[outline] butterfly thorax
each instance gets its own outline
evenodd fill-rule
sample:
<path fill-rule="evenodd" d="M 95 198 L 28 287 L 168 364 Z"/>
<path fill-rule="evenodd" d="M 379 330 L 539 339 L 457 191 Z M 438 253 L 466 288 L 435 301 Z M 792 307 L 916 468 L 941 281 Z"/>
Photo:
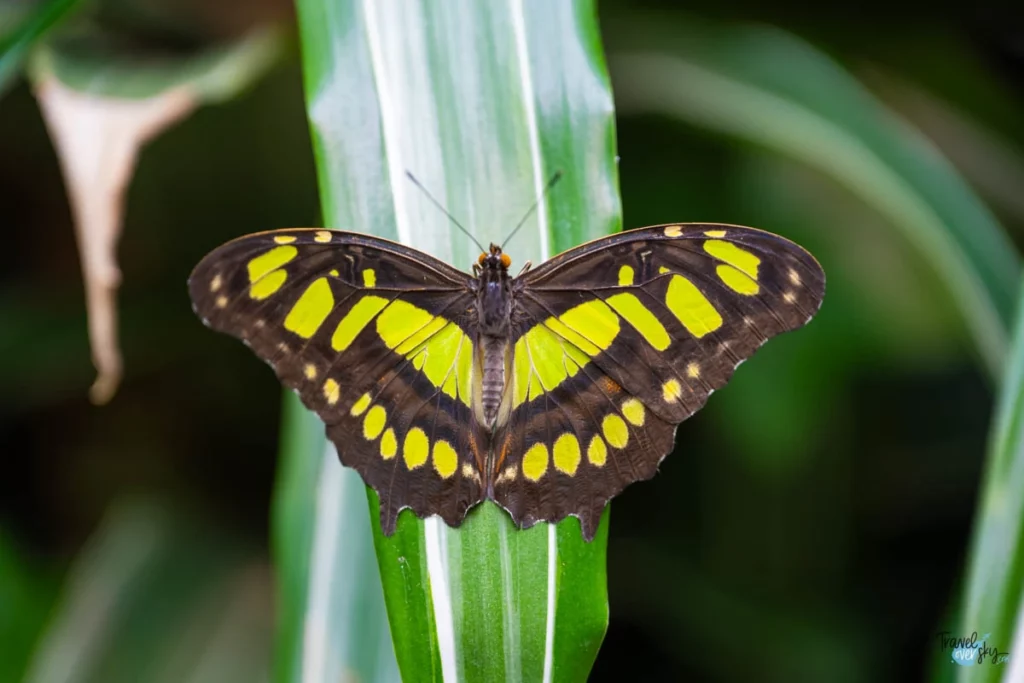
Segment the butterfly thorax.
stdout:
<path fill-rule="evenodd" d="M 483 414 L 483 421 L 486 426 L 493 427 L 505 388 L 505 373 L 510 327 L 512 300 L 512 279 L 508 273 L 510 258 L 502 252 L 501 248 L 492 244 L 488 253 L 481 254 L 475 271 L 477 275 L 477 298 L 478 344 L 482 376 L 480 408 Z"/>

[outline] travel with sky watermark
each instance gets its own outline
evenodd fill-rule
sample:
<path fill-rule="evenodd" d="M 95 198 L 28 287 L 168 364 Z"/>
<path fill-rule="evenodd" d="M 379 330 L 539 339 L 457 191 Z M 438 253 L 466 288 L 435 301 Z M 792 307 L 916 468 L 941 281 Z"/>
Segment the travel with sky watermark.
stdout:
<path fill-rule="evenodd" d="M 949 631 L 942 631 L 937 634 L 941 653 L 950 652 L 952 662 L 961 666 L 970 666 L 987 664 L 992 665 L 1001 665 L 1007 663 L 1010 656 L 1009 652 L 1002 651 L 994 644 L 990 642 L 990 633 L 979 634 L 975 631 L 966 636 L 957 636 Z"/>

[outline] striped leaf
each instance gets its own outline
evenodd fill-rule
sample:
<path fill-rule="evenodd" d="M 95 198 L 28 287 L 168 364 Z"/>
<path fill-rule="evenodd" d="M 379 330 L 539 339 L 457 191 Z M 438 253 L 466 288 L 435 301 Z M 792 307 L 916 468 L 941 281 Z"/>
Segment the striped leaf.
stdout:
<path fill-rule="evenodd" d="M 620 221 L 614 154 L 613 112 L 592 3 L 390 3 L 299 0 L 298 5 L 308 109 L 319 174 L 324 225 L 399 240 L 468 271 L 478 250 L 405 177 L 409 170 L 483 243 L 502 241 L 558 169 L 565 177 L 507 248 L 517 262 L 539 262 L 571 246 L 618 229 Z M 606 514 L 592 543 L 583 542 L 577 519 L 517 532 L 508 515 L 488 502 L 475 509 L 459 530 L 403 513 L 394 536 L 384 537 L 376 520 L 377 499 L 369 490 L 369 516 L 398 665 L 405 680 L 586 680 L 608 619 L 605 580 Z M 350 628 L 341 614 L 313 621 L 324 603 L 339 604 L 341 592 L 363 598 L 360 620 L 372 609 L 374 585 L 355 558 L 366 557 L 368 538 L 351 527 L 352 520 L 368 518 L 352 511 L 352 489 L 359 486 L 358 474 L 338 467 L 336 456 L 314 443 L 323 427 L 312 423 L 292 430 L 310 435 L 286 453 L 287 467 L 317 492 L 302 503 L 297 488 L 278 509 L 278 522 L 290 514 L 288 539 L 279 534 L 278 561 L 295 604 L 278 635 L 277 680 L 336 680 L 346 670 L 365 680 L 390 680 L 392 673 L 358 652 L 383 652 L 384 628 Z M 325 643 L 328 653 L 313 657 Z"/>

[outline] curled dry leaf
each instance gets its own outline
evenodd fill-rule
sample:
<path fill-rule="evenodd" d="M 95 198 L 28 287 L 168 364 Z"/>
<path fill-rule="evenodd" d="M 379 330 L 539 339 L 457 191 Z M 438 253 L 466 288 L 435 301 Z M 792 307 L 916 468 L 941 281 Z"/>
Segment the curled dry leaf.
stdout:
<path fill-rule="evenodd" d="M 36 94 L 57 153 L 67 187 L 82 261 L 93 362 L 98 374 L 90 390 L 90 399 L 97 404 L 104 404 L 113 397 L 122 376 L 122 361 L 117 332 L 116 292 L 121 278 L 116 255 L 116 248 L 122 225 L 125 195 L 141 147 L 151 138 L 190 112 L 197 104 L 195 94 L 184 86 L 167 90 L 157 95 L 141 99 L 120 99 L 71 90 L 51 75 L 37 82 Z"/>

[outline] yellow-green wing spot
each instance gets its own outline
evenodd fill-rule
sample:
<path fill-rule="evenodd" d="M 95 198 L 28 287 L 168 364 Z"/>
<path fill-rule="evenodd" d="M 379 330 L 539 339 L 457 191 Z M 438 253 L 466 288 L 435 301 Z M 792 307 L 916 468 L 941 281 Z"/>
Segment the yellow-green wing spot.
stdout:
<path fill-rule="evenodd" d="M 609 297 L 606 301 L 609 306 L 624 319 L 654 348 L 659 351 L 664 351 L 671 345 L 671 339 L 667 331 L 657 318 L 633 293 L 621 293 Z"/>
<path fill-rule="evenodd" d="M 618 282 L 619 286 L 630 286 L 634 284 L 634 275 L 635 277 L 634 269 L 628 265 L 624 265 L 620 267 L 618 274 Z"/>
<path fill-rule="evenodd" d="M 581 460 L 581 454 L 579 441 L 574 434 L 568 433 L 564 433 L 555 440 L 552 450 L 553 460 L 555 468 L 560 471 L 574 477 Z"/>
<path fill-rule="evenodd" d="M 522 459 L 522 468 L 524 476 L 528 479 L 535 482 L 539 481 L 547 471 L 549 462 L 549 453 L 546 444 L 542 443 L 536 443 L 527 450 Z"/>
<path fill-rule="evenodd" d="M 645 410 L 643 405 L 637 398 L 630 398 L 623 402 L 621 407 L 622 413 L 626 420 L 635 426 L 643 426 L 645 419 Z"/>
<path fill-rule="evenodd" d="M 331 346 L 336 351 L 343 351 L 347 349 L 359 334 L 370 322 L 381 311 L 388 305 L 388 300 L 377 296 L 367 295 L 358 300 L 337 325 L 331 340 Z"/>
<path fill-rule="evenodd" d="M 532 328 L 517 341 L 514 347 L 514 384 L 513 407 L 517 407 L 527 400 L 531 400 L 554 388 L 568 377 L 574 376 L 582 366 L 589 362 L 589 357 L 557 336 L 542 324 Z"/>
<path fill-rule="evenodd" d="M 340 385 L 333 379 L 329 378 L 324 383 L 322 388 L 325 400 L 332 406 L 336 404 L 340 397 Z"/>
<path fill-rule="evenodd" d="M 433 385 L 452 398 L 456 398 L 469 407 L 472 403 L 473 344 L 459 325 L 441 316 L 435 316 L 427 311 L 402 300 L 393 300 L 377 315 L 376 328 L 380 337 L 389 348 L 406 357 Z"/>
<path fill-rule="evenodd" d="M 662 392 L 663 398 L 666 403 L 675 403 L 682 397 L 682 387 L 679 381 L 675 379 L 670 379 L 662 384 Z"/>
<path fill-rule="evenodd" d="M 366 414 L 363 425 L 363 435 L 368 440 L 374 440 L 382 433 L 387 420 L 387 413 L 384 407 L 379 405 L 374 405 Z"/>
<path fill-rule="evenodd" d="M 285 328 L 304 338 L 309 339 L 316 333 L 333 308 L 334 300 L 329 281 L 322 276 L 309 285 L 293 306 L 284 321 Z"/>
<path fill-rule="evenodd" d="M 680 275 L 672 275 L 666 294 L 666 306 L 687 330 L 695 337 L 700 338 L 720 328 L 724 322 L 721 315 L 699 289 L 688 279 Z"/>
<path fill-rule="evenodd" d="M 604 417 L 601 427 L 604 438 L 608 444 L 618 449 L 624 449 L 629 440 L 629 432 L 625 422 L 618 414 L 611 414 Z"/>
<path fill-rule="evenodd" d="M 394 430 L 392 428 L 388 428 L 381 437 L 380 448 L 381 457 L 385 460 L 389 460 L 396 455 L 398 445 Z"/>
<path fill-rule="evenodd" d="M 424 431 L 418 427 L 414 427 L 407 433 L 403 443 L 403 451 L 402 455 L 408 469 L 413 470 L 425 463 L 429 454 L 429 440 Z"/>
<path fill-rule="evenodd" d="M 757 282 L 760 258 L 754 254 L 741 248 L 733 243 L 720 240 L 713 239 L 705 241 L 703 247 L 707 253 L 724 262 L 716 267 L 716 273 L 725 285 L 742 295 L 750 296 L 759 293 L 759 286 Z"/>
<path fill-rule="evenodd" d="M 607 446 L 601 436 L 596 435 L 592 437 L 587 449 L 587 458 L 589 463 L 597 467 L 603 467 L 607 459 Z"/>
<path fill-rule="evenodd" d="M 434 442 L 432 450 L 432 458 L 435 471 L 443 478 L 446 479 L 452 476 L 457 468 L 458 460 L 457 454 L 452 445 L 443 439 L 439 439 Z"/>
<path fill-rule="evenodd" d="M 544 393 L 553 389 L 568 378 L 572 377 L 596 355 L 610 346 L 620 331 L 619 317 L 604 301 L 594 300 L 577 306 L 557 317 L 553 317 L 530 329 L 517 340 L 514 346 L 513 379 L 513 408 Z"/>
<path fill-rule="evenodd" d="M 278 246 L 261 255 L 254 258 L 248 262 L 247 267 L 250 284 L 250 296 L 254 299 L 259 300 L 266 299 L 279 289 L 287 279 L 287 272 L 281 268 L 296 257 L 299 251 L 293 246 Z"/>

